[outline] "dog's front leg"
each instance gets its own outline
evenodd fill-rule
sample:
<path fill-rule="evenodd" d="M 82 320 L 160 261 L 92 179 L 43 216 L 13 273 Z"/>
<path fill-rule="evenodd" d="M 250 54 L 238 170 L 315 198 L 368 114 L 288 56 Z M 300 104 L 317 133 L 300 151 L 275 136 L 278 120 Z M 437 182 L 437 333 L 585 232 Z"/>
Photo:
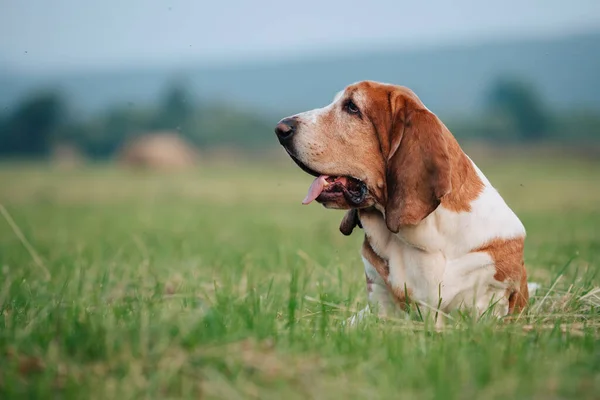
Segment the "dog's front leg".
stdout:
<path fill-rule="evenodd" d="M 395 315 L 398 311 L 398 306 L 394 300 L 393 296 L 390 292 L 387 285 L 381 277 L 375 268 L 371 265 L 369 261 L 363 258 L 365 269 L 366 285 L 368 301 L 368 305 L 347 320 L 350 325 L 355 325 L 359 322 L 369 313 L 374 312 L 383 317 Z"/>

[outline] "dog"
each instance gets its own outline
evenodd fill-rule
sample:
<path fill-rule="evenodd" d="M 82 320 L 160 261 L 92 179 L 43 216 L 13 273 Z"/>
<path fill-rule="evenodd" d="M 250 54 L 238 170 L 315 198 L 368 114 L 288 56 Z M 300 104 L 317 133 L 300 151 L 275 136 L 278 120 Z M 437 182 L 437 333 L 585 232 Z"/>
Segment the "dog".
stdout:
<path fill-rule="evenodd" d="M 349 236 L 357 225 L 365 231 L 361 254 L 365 272 L 368 302 L 380 315 L 389 316 L 403 311 L 411 301 L 446 314 L 457 309 L 468 309 L 480 316 L 488 312 L 500 317 L 523 310 L 528 303 L 529 293 L 523 256 L 526 232 L 523 224 L 482 172 L 463 151 L 454 137 L 438 117 L 427 108 L 414 92 L 406 87 L 370 81 L 363 81 L 347 86 L 328 106 L 304 112 L 282 119 L 274 128 L 277 138 L 293 161 L 305 172 L 315 177 L 302 204 L 308 204 L 315 201 L 327 208 L 346 210 L 339 231 Z"/>

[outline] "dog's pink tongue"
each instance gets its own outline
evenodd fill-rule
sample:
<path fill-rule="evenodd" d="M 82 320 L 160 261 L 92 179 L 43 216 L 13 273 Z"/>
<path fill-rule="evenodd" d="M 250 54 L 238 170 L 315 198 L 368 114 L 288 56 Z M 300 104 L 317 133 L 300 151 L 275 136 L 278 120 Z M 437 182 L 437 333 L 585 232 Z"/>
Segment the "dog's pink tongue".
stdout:
<path fill-rule="evenodd" d="M 310 203 L 318 197 L 323 190 L 326 184 L 326 179 L 329 177 L 325 175 L 321 175 L 314 180 L 311 185 L 306 196 L 302 202 L 302 204 L 306 205 Z"/>

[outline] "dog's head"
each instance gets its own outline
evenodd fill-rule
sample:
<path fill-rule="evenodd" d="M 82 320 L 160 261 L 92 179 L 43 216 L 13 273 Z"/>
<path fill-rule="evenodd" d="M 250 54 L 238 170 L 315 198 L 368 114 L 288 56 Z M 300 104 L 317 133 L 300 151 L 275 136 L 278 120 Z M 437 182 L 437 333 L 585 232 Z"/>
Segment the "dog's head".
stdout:
<path fill-rule="evenodd" d="M 402 225 L 415 225 L 437 208 L 442 198 L 451 191 L 449 142 L 453 137 L 437 117 L 427 109 L 416 95 L 409 88 L 367 81 L 363 81 L 349 86 L 337 95 L 330 105 L 282 119 L 277 125 L 275 131 L 280 142 L 292 159 L 306 172 L 316 177 L 303 203 L 307 204 L 315 200 L 328 208 L 345 209 L 358 209 L 374 206 L 384 214 L 388 228 L 396 233 Z"/>

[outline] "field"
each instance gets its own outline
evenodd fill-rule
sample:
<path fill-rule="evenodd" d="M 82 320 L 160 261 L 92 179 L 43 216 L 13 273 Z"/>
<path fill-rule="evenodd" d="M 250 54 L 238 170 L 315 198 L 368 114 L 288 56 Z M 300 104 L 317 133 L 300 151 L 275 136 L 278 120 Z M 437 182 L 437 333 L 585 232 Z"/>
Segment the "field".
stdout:
<path fill-rule="evenodd" d="M 289 162 L 238 164 L 215 163 L 181 174 L 122 171 L 109 166 L 94 166 L 68 171 L 37 165 L 0 164 L 0 398 L 134 399 L 139 398 L 273 399 L 384 399 L 598 399 L 600 384 L 600 163 L 571 159 L 516 158 L 489 160 L 474 158 L 525 223 L 527 229 L 526 262 L 531 279 L 542 285 L 525 314 L 501 320 L 455 313 L 443 331 L 436 331 L 427 312 L 414 312 L 405 320 L 383 320 L 370 316 L 354 329 L 342 322 L 367 301 L 359 252 L 362 231 L 345 238 L 337 230 L 342 213 L 299 204 L 312 180 Z"/>

